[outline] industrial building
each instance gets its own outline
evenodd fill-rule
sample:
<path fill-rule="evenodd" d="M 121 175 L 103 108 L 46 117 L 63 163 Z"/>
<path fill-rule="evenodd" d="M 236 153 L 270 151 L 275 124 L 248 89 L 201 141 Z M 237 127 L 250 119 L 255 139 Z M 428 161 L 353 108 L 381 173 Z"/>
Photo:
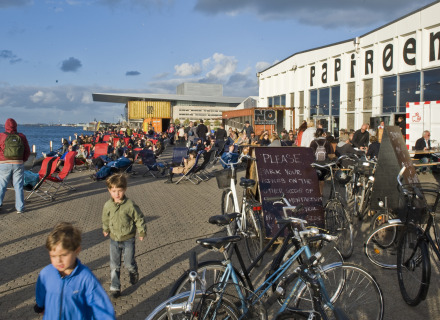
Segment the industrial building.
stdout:
<path fill-rule="evenodd" d="M 154 125 L 156 131 L 161 131 L 166 130 L 171 122 L 177 119 L 182 122 L 186 120 L 195 121 L 199 121 L 200 119 L 214 121 L 212 120 L 221 119 L 223 111 L 233 110 L 246 99 L 242 97 L 229 97 L 223 96 L 223 86 L 219 84 L 191 83 L 183 83 L 177 87 L 176 94 L 135 94 L 125 93 L 121 94 L 109 93 L 93 93 L 93 100 L 103 102 L 121 103 L 125 104 L 125 114 L 128 122 L 140 127 L 143 123 Z"/>
<path fill-rule="evenodd" d="M 407 102 L 440 100 L 440 2 L 437 1 L 361 36 L 333 44 L 296 53 L 257 74 L 259 85 L 259 107 L 278 108 L 292 108 L 284 118 L 284 123 L 279 127 L 297 128 L 303 120 L 310 118 L 320 122 L 329 131 L 336 133 L 340 128 L 349 129 L 359 129 L 362 123 L 371 123 L 372 127 L 377 126 L 382 118 L 388 124 L 394 124 L 398 116 L 406 114 L 405 108 Z"/>

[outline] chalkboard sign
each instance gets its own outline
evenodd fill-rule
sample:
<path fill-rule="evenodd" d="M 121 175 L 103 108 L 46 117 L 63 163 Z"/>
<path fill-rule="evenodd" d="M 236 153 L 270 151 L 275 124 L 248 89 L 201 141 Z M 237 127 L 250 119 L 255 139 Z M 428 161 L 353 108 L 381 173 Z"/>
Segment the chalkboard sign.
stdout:
<path fill-rule="evenodd" d="M 399 205 L 399 192 L 397 188 L 397 176 L 403 166 L 407 168 L 403 174 L 403 184 L 419 183 L 415 168 L 413 164 L 404 141 L 400 128 L 395 125 L 390 127 L 385 127 L 379 152 L 377 167 L 375 174 L 375 180 L 373 186 L 373 190 L 370 207 L 373 210 L 381 209 L 378 205 L 379 201 L 384 201 L 387 196 L 387 203 L 389 208 L 396 210 Z"/>
<path fill-rule="evenodd" d="M 305 210 L 295 216 L 308 221 L 308 225 L 314 225 L 320 227 L 324 227 L 324 213 L 316 170 L 309 165 L 315 161 L 315 157 L 311 148 L 273 147 L 258 147 L 254 149 L 254 154 L 257 160 L 256 166 L 258 181 L 259 196 L 262 203 L 265 228 L 267 237 L 270 237 L 278 231 L 279 227 L 275 222 L 276 219 L 283 217 L 282 205 L 273 205 L 273 202 L 264 200 L 268 197 L 280 196 L 282 193 L 292 205 L 302 204 Z"/>

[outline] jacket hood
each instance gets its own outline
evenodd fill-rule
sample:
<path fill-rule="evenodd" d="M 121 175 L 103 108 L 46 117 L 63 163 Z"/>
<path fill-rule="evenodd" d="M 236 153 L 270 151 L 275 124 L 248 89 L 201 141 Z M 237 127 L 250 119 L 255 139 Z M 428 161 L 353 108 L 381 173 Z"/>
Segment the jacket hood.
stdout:
<path fill-rule="evenodd" d="M 6 120 L 5 125 L 5 131 L 10 133 L 17 132 L 17 124 L 15 120 L 11 118 L 10 118 Z"/>

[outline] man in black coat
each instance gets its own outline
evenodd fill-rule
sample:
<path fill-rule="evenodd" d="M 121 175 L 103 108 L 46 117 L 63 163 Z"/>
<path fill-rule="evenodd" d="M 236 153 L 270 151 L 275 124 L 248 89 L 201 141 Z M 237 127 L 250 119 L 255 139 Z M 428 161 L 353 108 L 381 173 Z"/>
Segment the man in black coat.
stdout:
<path fill-rule="evenodd" d="M 369 133 L 367 130 L 368 126 L 367 124 L 363 124 L 360 129 L 355 132 L 352 141 L 353 146 L 362 150 L 366 151 L 369 143 Z"/>
<path fill-rule="evenodd" d="M 227 133 L 225 129 L 223 123 L 217 130 L 215 134 L 215 137 L 217 141 L 224 141 L 227 137 Z"/>
<path fill-rule="evenodd" d="M 197 128 L 196 132 L 198 137 L 202 139 L 202 141 L 204 141 L 206 140 L 206 136 L 208 132 L 208 128 L 204 124 L 203 120 L 200 120 L 200 124 L 197 127 Z"/>

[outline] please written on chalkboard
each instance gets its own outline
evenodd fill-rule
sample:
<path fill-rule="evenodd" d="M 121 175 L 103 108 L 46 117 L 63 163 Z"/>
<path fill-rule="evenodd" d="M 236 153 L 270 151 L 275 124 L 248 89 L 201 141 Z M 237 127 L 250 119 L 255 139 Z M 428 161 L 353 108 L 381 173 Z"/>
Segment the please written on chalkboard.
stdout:
<path fill-rule="evenodd" d="M 312 149 L 308 148 L 264 147 L 255 148 L 255 155 L 257 159 L 257 171 L 259 186 L 260 198 L 263 204 L 263 212 L 267 237 L 273 234 L 279 229 L 274 220 L 282 217 L 282 206 L 276 205 L 264 199 L 283 194 L 292 205 L 303 204 L 304 210 L 295 216 L 307 220 L 309 224 L 323 227 L 323 217 L 322 198 L 319 191 L 319 187 L 316 172 L 310 165 L 314 160 Z"/>

